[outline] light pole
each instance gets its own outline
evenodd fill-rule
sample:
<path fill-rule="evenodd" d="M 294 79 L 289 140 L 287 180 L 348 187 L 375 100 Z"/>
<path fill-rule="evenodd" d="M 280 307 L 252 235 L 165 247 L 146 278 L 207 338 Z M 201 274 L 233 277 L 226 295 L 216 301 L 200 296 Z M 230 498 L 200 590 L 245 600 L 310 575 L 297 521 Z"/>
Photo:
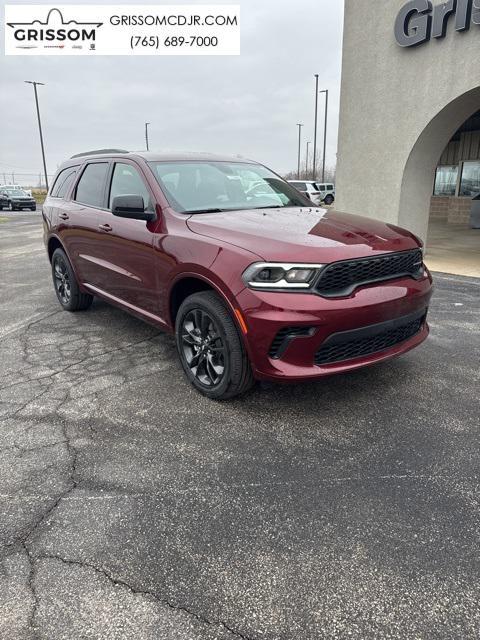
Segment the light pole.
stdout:
<path fill-rule="evenodd" d="M 149 149 L 149 144 L 148 131 L 148 127 L 150 123 L 148 122 L 146 122 L 145 125 L 145 134 L 146 148 L 147 152 Z"/>
<path fill-rule="evenodd" d="M 44 86 L 44 83 L 33 81 L 25 81 L 25 83 L 32 84 L 34 88 L 34 91 L 36 106 L 38 121 L 40 139 L 44 171 L 45 179 L 45 183 L 47 191 L 49 187 L 48 182 L 45 154 L 43 138 L 41 122 L 37 91 L 37 85 Z"/>
<path fill-rule="evenodd" d="M 309 153 L 309 146 L 311 145 L 311 141 L 307 141 L 306 146 L 306 157 L 305 164 L 306 174 L 306 178 L 307 180 L 309 176 L 308 171 Z"/>
<path fill-rule="evenodd" d="M 328 98 L 329 90 L 323 90 L 318 93 L 325 93 L 325 113 L 324 134 L 323 157 L 322 178 L 322 182 L 326 181 L 325 180 L 325 175 L 326 153 L 327 130 L 328 118 Z"/>
<path fill-rule="evenodd" d="M 297 175 L 297 179 L 300 179 L 300 168 L 301 148 L 301 130 L 304 125 L 300 123 L 297 124 L 298 128 L 298 160 Z"/>
<path fill-rule="evenodd" d="M 317 148 L 317 135 L 318 113 L 318 91 L 319 75 L 315 73 L 315 105 L 314 128 L 314 139 L 313 162 L 313 167 L 312 176 L 313 180 L 316 180 L 316 170 Z"/>

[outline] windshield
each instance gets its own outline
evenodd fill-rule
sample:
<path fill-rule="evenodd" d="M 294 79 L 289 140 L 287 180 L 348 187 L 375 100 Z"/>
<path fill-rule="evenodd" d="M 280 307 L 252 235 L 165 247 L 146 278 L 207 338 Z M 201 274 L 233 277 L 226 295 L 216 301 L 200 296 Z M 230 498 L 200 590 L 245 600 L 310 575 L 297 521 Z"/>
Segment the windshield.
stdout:
<path fill-rule="evenodd" d="M 311 206 L 311 202 L 305 198 L 293 187 L 266 168 L 260 165 L 241 162 L 153 162 L 149 163 L 158 181 L 170 204 L 175 210 L 185 213 L 195 213 L 264 208 L 303 207 Z"/>
<path fill-rule="evenodd" d="M 15 189 L 9 189 L 8 191 L 9 195 L 16 196 L 26 196 L 27 194 L 23 190 Z"/>

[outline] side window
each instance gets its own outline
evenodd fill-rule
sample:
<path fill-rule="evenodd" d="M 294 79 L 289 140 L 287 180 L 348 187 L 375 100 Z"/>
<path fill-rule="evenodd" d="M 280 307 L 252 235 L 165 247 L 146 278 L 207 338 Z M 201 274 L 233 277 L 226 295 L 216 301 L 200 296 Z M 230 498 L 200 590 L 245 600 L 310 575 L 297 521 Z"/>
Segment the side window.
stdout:
<path fill-rule="evenodd" d="M 79 181 L 76 191 L 75 200 L 80 203 L 96 207 L 102 207 L 104 203 L 104 191 L 105 181 L 109 165 L 105 163 L 91 163 L 87 165 Z"/>
<path fill-rule="evenodd" d="M 327 188 L 329 191 L 333 191 L 334 190 L 334 186 L 332 185 L 328 185 Z"/>
<path fill-rule="evenodd" d="M 76 173 L 76 168 L 71 170 L 66 174 L 65 178 L 59 186 L 58 191 L 55 197 L 61 198 L 65 198 L 65 197 L 73 183 L 75 179 Z"/>
<path fill-rule="evenodd" d="M 63 198 L 68 191 L 75 177 L 78 167 L 69 167 L 60 172 L 51 191 L 51 197 L 56 197 Z"/>
<path fill-rule="evenodd" d="M 293 185 L 296 189 L 303 192 L 307 192 L 307 187 L 306 183 L 302 182 L 294 182 Z"/>
<path fill-rule="evenodd" d="M 144 182 L 137 169 L 130 164 L 120 163 L 116 163 L 114 169 L 111 184 L 109 200 L 109 207 L 111 210 L 113 200 L 116 196 L 125 195 L 137 195 L 142 196 L 146 210 L 152 208 L 150 194 Z"/>

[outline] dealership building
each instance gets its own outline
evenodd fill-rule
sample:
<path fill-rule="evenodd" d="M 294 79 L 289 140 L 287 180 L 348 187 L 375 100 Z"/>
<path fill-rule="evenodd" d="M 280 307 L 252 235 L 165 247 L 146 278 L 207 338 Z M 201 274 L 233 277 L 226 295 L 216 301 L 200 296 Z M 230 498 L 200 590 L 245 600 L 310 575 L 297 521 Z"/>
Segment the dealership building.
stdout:
<path fill-rule="evenodd" d="M 345 0 L 345 17 L 337 181 L 337 210 L 370 216 L 409 228 L 423 238 L 427 237 L 429 224 L 436 221 L 449 225 L 463 225 L 471 237 L 480 231 L 469 228 L 473 198 L 480 190 L 480 0 L 448 0 L 444 2 L 425 0 Z"/>

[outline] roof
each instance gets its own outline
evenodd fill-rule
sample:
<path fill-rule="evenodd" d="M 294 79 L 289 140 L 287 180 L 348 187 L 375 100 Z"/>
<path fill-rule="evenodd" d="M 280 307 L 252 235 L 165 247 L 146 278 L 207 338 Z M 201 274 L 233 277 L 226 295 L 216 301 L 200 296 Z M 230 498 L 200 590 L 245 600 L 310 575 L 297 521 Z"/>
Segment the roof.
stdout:
<path fill-rule="evenodd" d="M 146 151 L 135 151 L 131 152 L 120 149 L 98 149 L 100 150 L 87 151 L 71 156 L 70 160 L 80 160 L 84 158 L 92 159 L 96 157 L 115 156 L 121 155 L 123 157 L 139 157 L 148 162 L 164 162 L 187 161 L 212 162 L 245 162 L 254 163 L 254 161 L 238 156 L 231 156 L 200 152 L 161 152 L 161 153 Z"/>

